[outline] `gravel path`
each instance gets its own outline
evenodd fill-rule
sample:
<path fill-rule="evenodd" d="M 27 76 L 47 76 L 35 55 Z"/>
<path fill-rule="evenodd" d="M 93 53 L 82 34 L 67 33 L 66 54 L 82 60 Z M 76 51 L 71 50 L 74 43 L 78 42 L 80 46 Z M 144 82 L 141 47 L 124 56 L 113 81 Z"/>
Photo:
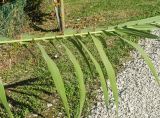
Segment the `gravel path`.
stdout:
<path fill-rule="evenodd" d="M 124 64 L 125 69 L 120 73 L 117 76 L 118 80 L 119 92 L 120 95 L 119 100 L 119 107 L 118 118 L 160 118 L 160 87 L 158 87 L 158 85 L 155 81 L 148 67 L 143 60 L 139 54 L 135 51 L 130 55 L 132 55 L 134 59 Z M 113 103 L 113 99 L 110 100 L 110 102 L 109 109 L 106 108 L 104 102 L 101 90 L 99 90 L 98 93 L 98 101 L 91 111 L 91 115 L 87 118 L 116 118 L 116 116 L 115 107 Z M 145 51 L 150 55 L 153 60 L 153 62 L 158 71 L 160 76 L 160 41 L 154 40 L 140 40 L 139 44 L 144 47 Z M 157 30 L 157 31 L 152 32 L 158 35 L 160 35 L 160 31 Z"/>

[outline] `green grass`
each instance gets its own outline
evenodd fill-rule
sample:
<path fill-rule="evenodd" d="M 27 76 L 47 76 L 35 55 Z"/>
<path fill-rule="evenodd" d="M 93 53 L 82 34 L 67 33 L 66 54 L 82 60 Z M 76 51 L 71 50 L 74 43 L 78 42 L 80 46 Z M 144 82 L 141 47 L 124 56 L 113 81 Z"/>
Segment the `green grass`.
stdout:
<path fill-rule="evenodd" d="M 66 10 L 67 16 L 66 20 L 71 22 L 68 23 L 74 24 L 72 26 L 76 24 L 77 25 L 92 26 L 92 27 L 97 26 L 97 25 L 100 26 L 104 27 L 112 25 L 114 25 L 128 21 L 140 19 L 153 16 L 158 15 L 160 14 L 160 10 L 159 5 L 160 5 L 160 1 L 156 0 L 122 0 L 100 0 L 102 1 L 96 0 L 90 0 L 90 2 L 89 2 L 86 0 L 66 0 Z M 78 20 L 76 19 L 82 19 L 80 20 L 76 21 Z M 88 17 L 87 19 L 85 18 Z M 83 28 L 82 26 L 80 27 Z M 96 25 L 95 24 L 96 21 Z"/>
<path fill-rule="evenodd" d="M 60 112 L 64 114 L 64 110 L 62 109 L 63 105 L 58 99 L 59 99 L 55 90 L 55 88 L 50 75 L 46 67 L 44 62 L 41 58 L 40 53 L 36 51 L 32 52 L 36 58 L 36 59 L 28 52 L 29 54 L 22 58 L 12 66 L 11 70 L 9 69 L 6 71 L 1 71 L 2 78 L 5 78 L 4 82 L 10 83 L 15 83 L 20 81 L 27 80 L 27 81 L 19 85 L 20 84 L 13 86 L 7 87 L 7 95 L 10 96 L 9 102 L 16 108 L 12 110 L 16 117 L 23 117 L 35 111 L 41 113 L 46 116 L 48 112 L 53 113 L 56 117 Z M 78 89 L 78 83 L 73 74 L 74 70 L 71 63 L 63 52 L 62 47 L 59 47 L 61 44 L 56 41 L 54 41 L 56 48 L 51 44 L 47 44 L 46 47 L 48 53 L 56 63 L 60 69 L 65 82 L 66 92 L 70 105 L 70 106 L 73 111 L 71 111 L 72 115 L 76 115 L 77 111 L 76 109 L 78 104 L 77 96 L 79 96 Z M 86 63 L 84 63 L 83 57 L 79 56 L 78 57 L 79 53 L 76 49 L 73 44 L 68 42 L 64 41 L 67 46 L 73 51 L 74 50 L 77 58 L 80 59 L 80 64 L 82 65 L 83 69 L 86 87 L 87 91 L 88 91 L 86 100 L 89 100 L 88 104 L 85 104 L 83 115 L 87 115 L 87 110 L 93 101 L 95 96 L 95 90 L 100 87 L 97 79 L 97 75 L 91 75 L 90 71 Z M 110 46 L 107 50 L 110 55 L 115 54 L 114 58 L 113 56 L 109 57 L 112 61 L 114 63 L 114 67 L 118 68 L 119 62 L 119 57 L 128 57 L 128 53 L 130 49 L 127 45 L 124 44 L 118 40 L 113 42 L 111 47 L 110 41 L 108 39 L 107 45 Z M 54 110 L 46 110 L 46 114 L 41 111 L 45 111 L 46 107 L 46 101 L 51 102 L 53 105 Z M 87 46 L 90 50 L 94 47 L 92 41 L 85 39 L 84 41 Z M 19 45 L 12 45 L 18 52 L 26 49 Z M 96 52 L 95 48 L 91 51 L 97 59 L 99 57 L 93 52 Z M 58 53 L 60 55 L 58 58 L 54 58 L 54 55 Z M 12 57 L 13 55 L 14 57 L 15 51 L 10 51 Z M 2 111 L 0 116 L 5 117 L 5 115 Z M 30 46 L 33 51 L 37 47 Z M 94 70 L 94 65 L 92 65 L 91 70 Z M 56 102 L 52 102 L 54 97 Z M 127 48 L 121 48 L 125 46 Z M 56 47 L 58 50 L 57 52 Z M 27 50 L 25 53 L 26 54 Z"/>
<path fill-rule="evenodd" d="M 55 89 L 54 84 L 45 64 L 44 60 L 41 57 L 40 52 L 36 49 L 37 47 L 31 43 L 27 49 L 19 44 L 5 45 L 6 50 L 2 50 L 3 54 L 0 54 L 0 59 L 4 60 L 7 62 L 11 56 L 12 61 L 11 65 L 7 65 L 7 66 L 0 70 L 0 74 L 3 79 L 3 82 L 12 84 L 9 86 L 5 86 L 9 102 L 13 105 L 14 109 L 12 110 L 16 118 L 22 118 L 30 115 L 37 112 L 45 116 L 46 117 L 50 118 L 53 113 L 56 118 L 60 115 L 61 118 L 65 114 L 62 101 L 61 103 Z M 83 0 L 77 0 L 79 3 L 78 7 L 71 4 L 75 2 L 75 0 L 70 0 L 70 5 L 66 4 L 67 18 L 66 16 L 67 25 L 72 25 L 69 27 L 74 27 L 75 23 L 79 24 L 82 29 L 84 24 L 84 26 L 101 26 L 105 27 L 109 25 L 114 25 L 119 23 L 142 18 L 158 15 L 160 9 L 159 7 L 160 3 L 156 0 L 126 0 L 122 1 L 118 0 L 107 0 L 110 2 L 106 4 L 101 3 L 99 4 L 95 3 L 91 6 Z M 76 114 L 79 101 L 77 96 L 80 96 L 78 92 L 78 82 L 73 74 L 74 70 L 71 63 L 68 59 L 67 55 L 65 55 L 60 43 L 55 40 L 51 43 L 46 44 L 46 49 L 50 57 L 55 61 L 59 68 L 65 83 L 67 99 L 70 104 L 72 116 Z M 92 105 L 96 94 L 95 90 L 100 87 L 99 84 L 100 84 L 97 78 L 97 74 L 90 73 L 90 69 L 91 70 L 95 69 L 93 64 L 89 69 L 87 64 L 84 60 L 84 57 L 79 55 L 80 54 L 72 43 L 64 40 L 65 45 L 70 48 L 79 60 L 82 66 L 82 70 L 84 73 L 84 77 L 87 91 L 88 91 L 86 98 L 89 102 L 86 104 L 82 115 L 87 116 L 89 107 Z M 126 61 L 129 56 L 129 53 L 132 48 L 123 42 L 119 40 L 115 37 L 109 37 L 106 42 L 106 46 L 104 49 L 107 54 L 109 59 L 113 65 L 113 67 L 116 71 L 120 70 L 121 64 L 123 63 L 122 59 L 125 58 Z M 90 39 L 84 39 L 84 43 L 89 49 L 95 58 L 100 64 L 100 66 L 104 67 L 102 63 L 100 62 L 97 50 L 95 49 L 94 44 Z M 46 109 L 47 101 L 53 103 L 53 108 Z M 0 109 L 0 117 L 5 118 L 6 114 L 4 110 Z M 80 17 L 82 21 L 76 21 Z M 130 40 L 135 40 L 135 38 L 131 37 Z M 54 56 L 58 54 L 58 59 Z M 95 18 L 101 18 L 96 21 Z M 17 82 L 20 84 L 13 85 Z M 88 16 L 88 20 L 84 19 Z M 102 70 L 104 73 L 105 68 Z M 69 3 L 69 0 L 65 1 Z M 77 9 L 80 12 L 76 12 Z M 85 22 L 81 22 L 84 20 L 86 20 Z M 104 76 L 107 75 L 105 72 Z M 61 111 L 62 115 L 59 114 Z M 102 19 L 106 21 L 100 20 Z M 25 82 L 18 82 L 23 81 Z M 7 55 L 10 54 L 10 56 Z"/>

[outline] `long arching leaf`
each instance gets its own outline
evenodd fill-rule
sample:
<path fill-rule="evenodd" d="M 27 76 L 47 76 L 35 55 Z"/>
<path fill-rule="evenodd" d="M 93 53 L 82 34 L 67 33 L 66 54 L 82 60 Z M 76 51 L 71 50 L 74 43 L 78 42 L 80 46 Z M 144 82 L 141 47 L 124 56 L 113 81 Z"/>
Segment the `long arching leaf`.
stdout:
<path fill-rule="evenodd" d="M 84 81 L 83 78 L 84 80 L 83 76 L 83 73 L 81 69 L 80 65 L 76 58 L 68 48 L 63 44 L 63 45 L 66 50 L 66 52 L 69 58 L 73 64 L 74 65 L 75 73 L 76 74 L 79 85 L 80 99 L 80 103 L 79 112 L 77 113 L 77 117 L 75 118 L 80 118 L 83 108 L 85 102 L 86 92 Z"/>
<path fill-rule="evenodd" d="M 132 29 L 145 31 L 158 29 L 159 28 L 155 25 L 149 24 L 145 24 L 141 25 L 136 25 L 130 26 L 126 26 L 127 28 L 131 28 Z"/>
<path fill-rule="evenodd" d="M 155 68 L 153 63 L 152 62 L 150 58 L 147 54 L 143 49 L 144 48 L 142 48 L 137 44 L 128 40 L 124 39 L 125 38 L 120 37 L 121 39 L 131 45 L 137 50 L 138 50 L 138 51 L 142 56 L 144 59 L 146 63 L 149 67 L 151 71 L 154 76 L 156 81 L 157 81 L 158 85 L 160 85 L 160 80 L 157 72 Z"/>
<path fill-rule="evenodd" d="M 54 82 L 59 95 L 60 95 L 60 96 L 62 100 L 67 114 L 69 118 L 70 118 L 69 106 L 68 101 L 66 95 L 64 84 L 64 83 L 61 76 L 60 72 L 57 66 L 54 61 L 50 58 L 43 47 L 43 46 L 38 43 L 37 44 L 38 46 L 41 51 L 43 57 L 47 64 L 48 68 L 48 69 L 50 72 Z"/>
<path fill-rule="evenodd" d="M 108 105 L 109 99 L 108 89 L 107 86 L 105 78 L 102 70 L 100 65 L 91 53 L 87 48 L 82 42 L 82 41 L 79 40 L 79 42 L 80 42 L 82 46 L 88 54 L 90 57 L 96 68 L 97 73 L 98 71 L 100 81 L 102 88 L 103 92 L 106 105 Z"/>
<path fill-rule="evenodd" d="M 154 16 L 156 17 L 152 17 L 148 18 L 135 21 L 132 21 L 120 24 L 115 26 L 111 26 L 102 30 L 96 31 L 91 31 L 90 34 L 101 34 L 103 31 L 104 30 L 107 32 L 112 32 L 116 30 L 117 28 L 120 29 L 124 29 L 122 28 L 127 27 L 132 29 L 132 27 L 133 26 L 138 25 L 136 26 L 141 25 L 141 26 L 143 25 L 147 25 L 149 24 L 155 26 L 155 27 L 156 30 L 159 26 L 160 22 L 160 16 Z M 15 40 L 11 39 L 9 40 L 4 40 L 0 41 L 0 44 L 17 43 L 20 42 L 30 42 L 34 40 L 34 41 L 51 40 L 58 38 L 62 38 L 60 39 L 65 38 L 71 37 L 74 35 L 72 34 L 68 34 L 68 35 L 50 36 L 38 38 L 39 37 L 35 38 L 27 38 L 19 40 Z M 88 34 L 88 32 L 83 32 L 85 33 L 81 33 L 73 34 L 76 36 L 87 36 Z M 154 28 L 154 27 L 147 27 L 148 30 L 153 30 Z M 137 29 L 138 28 L 133 28 L 133 29 Z M 144 28 L 143 26 L 142 30 Z"/>
<path fill-rule="evenodd" d="M 115 72 L 112 66 L 112 65 L 109 60 L 106 54 L 105 53 L 104 48 L 103 50 L 103 46 L 100 40 L 98 40 L 95 36 L 89 35 L 91 36 L 96 47 L 98 51 L 104 65 L 107 72 L 110 83 L 111 88 L 113 93 L 113 96 L 115 100 L 115 102 L 117 113 L 118 111 L 118 88 L 116 83 L 116 79 Z"/>
<path fill-rule="evenodd" d="M 10 118 L 14 118 L 11 112 L 9 105 L 7 101 L 5 92 L 3 84 L 1 80 L 0 81 L 0 100 L 5 108 Z"/>
<path fill-rule="evenodd" d="M 91 77 L 93 77 L 93 74 L 92 69 L 90 63 L 84 51 L 83 50 L 81 45 L 79 44 L 78 39 L 82 37 L 80 36 L 78 37 L 74 36 L 74 38 L 70 38 L 70 40 L 78 50 L 83 57 L 85 62 L 86 62 L 88 68 L 90 72 Z"/>
<path fill-rule="evenodd" d="M 159 37 L 153 34 L 149 33 L 145 31 L 138 30 L 130 28 L 124 28 L 122 29 L 116 29 L 115 32 L 117 31 L 120 32 L 131 35 L 136 36 L 138 36 L 148 38 L 155 39 L 159 38 Z"/>

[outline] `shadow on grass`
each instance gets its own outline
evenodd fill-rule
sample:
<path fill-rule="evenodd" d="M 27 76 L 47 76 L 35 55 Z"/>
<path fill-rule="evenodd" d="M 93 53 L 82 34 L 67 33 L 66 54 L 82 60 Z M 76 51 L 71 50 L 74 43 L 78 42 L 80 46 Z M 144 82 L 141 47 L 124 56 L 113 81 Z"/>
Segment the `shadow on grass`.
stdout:
<path fill-rule="evenodd" d="M 54 29 L 48 29 L 50 30 L 42 28 L 32 23 L 32 24 L 29 25 L 36 31 L 47 32 L 59 32 L 60 30 L 58 28 Z"/>
<path fill-rule="evenodd" d="M 25 80 L 24 80 L 10 84 L 6 85 L 5 86 L 7 98 L 9 102 L 14 107 L 13 112 L 15 115 L 20 114 L 16 112 L 18 111 L 23 113 L 24 111 L 24 110 L 28 109 L 30 113 L 37 114 L 39 117 L 44 118 L 45 118 L 42 114 L 38 112 L 39 107 L 33 105 L 38 105 L 38 106 L 44 103 L 51 103 L 49 99 L 48 100 L 48 96 L 52 96 L 53 94 L 52 92 L 47 89 L 52 86 L 53 86 L 51 82 L 48 82 L 44 81 L 44 78 L 33 78 Z M 43 101 L 39 103 L 35 103 L 38 101 Z M 44 89 L 46 88 L 47 90 Z M 40 96 L 43 95 L 42 97 Z"/>
<path fill-rule="evenodd" d="M 28 16 L 31 21 L 34 22 L 42 23 L 44 21 L 43 17 L 47 15 L 48 14 L 45 14 L 41 11 L 40 6 L 42 2 L 42 0 L 38 0 L 30 1 L 32 0 L 27 0 L 26 3 L 26 7 L 24 8 L 25 12 Z"/>
<path fill-rule="evenodd" d="M 5 85 L 5 89 L 11 88 L 15 88 L 19 86 L 22 86 L 33 85 L 31 84 L 37 81 L 43 79 L 41 78 L 29 78 L 31 79 L 24 80 L 17 82 L 11 84 Z"/>
<path fill-rule="evenodd" d="M 11 97 L 7 96 L 8 101 L 9 100 L 12 105 L 12 106 L 17 107 L 24 108 L 24 107 L 29 109 L 29 111 L 33 113 L 38 115 L 39 116 L 43 118 L 45 118 L 42 114 L 38 113 L 36 109 L 35 109 L 30 105 L 26 103 L 17 101 L 18 100 L 15 100 Z"/>
<path fill-rule="evenodd" d="M 58 32 L 59 30 L 59 29 L 52 27 L 54 28 L 50 30 L 49 28 L 49 30 L 41 27 L 36 24 L 43 25 L 44 22 L 47 22 L 48 16 L 50 21 L 52 18 L 55 18 L 53 17 L 52 17 L 51 13 L 45 13 L 43 10 L 42 5 L 46 5 L 45 6 L 47 5 L 43 4 L 42 0 L 38 0 L 30 1 L 32 0 L 27 0 L 26 3 L 26 7 L 24 9 L 25 12 L 29 18 L 31 22 L 30 23 L 30 27 L 34 29 L 35 31 L 46 32 Z M 55 20 L 57 19 L 53 19 L 53 21 Z M 50 25 L 49 23 L 48 25 Z"/>

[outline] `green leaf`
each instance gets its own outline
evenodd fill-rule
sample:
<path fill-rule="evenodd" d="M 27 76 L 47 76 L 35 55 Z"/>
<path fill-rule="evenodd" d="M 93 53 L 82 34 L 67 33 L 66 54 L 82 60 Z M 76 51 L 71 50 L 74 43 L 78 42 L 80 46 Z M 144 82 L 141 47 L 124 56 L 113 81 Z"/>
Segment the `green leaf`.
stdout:
<path fill-rule="evenodd" d="M 77 113 L 77 118 L 80 118 L 81 116 L 81 115 L 83 108 L 84 104 L 86 95 L 86 91 L 84 82 L 83 77 L 83 73 L 81 69 L 80 65 L 76 58 L 68 48 L 63 44 L 63 45 L 66 50 L 66 52 L 69 58 L 73 64 L 74 65 L 75 73 L 76 74 L 79 85 L 80 98 L 80 102 L 79 113 Z"/>
<path fill-rule="evenodd" d="M 139 25 L 127 26 L 127 28 L 129 28 L 137 30 L 143 30 L 143 31 L 147 30 L 151 31 L 149 30 L 153 30 L 159 28 L 155 26 L 150 24 L 142 24 L 144 25 Z"/>
<path fill-rule="evenodd" d="M 110 32 L 103 30 L 102 31 L 105 35 L 106 36 L 114 36 L 116 35 L 112 32 Z"/>
<path fill-rule="evenodd" d="M 154 16 L 156 17 L 151 17 L 147 18 L 134 21 L 131 21 L 117 25 L 118 26 L 113 26 L 108 28 L 109 30 L 113 29 L 117 27 L 120 28 L 124 28 L 122 27 L 128 26 L 139 25 L 148 24 L 156 22 L 160 22 L 160 16 Z"/>
<path fill-rule="evenodd" d="M 88 54 L 90 57 L 96 68 L 97 73 L 98 71 L 100 81 L 102 88 L 103 92 L 106 105 L 108 105 L 109 99 L 108 89 L 107 86 L 105 78 L 102 70 L 100 65 L 97 61 L 93 56 L 91 53 L 83 43 L 79 40 L 80 43 L 84 49 Z"/>
<path fill-rule="evenodd" d="M 0 100 L 5 108 L 10 118 L 14 118 L 11 112 L 9 105 L 7 101 L 5 92 L 4 87 L 1 80 L 0 81 Z"/>
<path fill-rule="evenodd" d="M 67 114 L 69 118 L 70 118 L 69 106 L 68 101 L 66 95 L 64 84 L 64 83 L 61 76 L 60 72 L 57 66 L 54 61 L 50 58 L 43 47 L 43 46 L 38 43 L 37 44 L 38 46 L 41 51 L 43 57 L 47 64 L 48 68 L 48 69 L 50 72 L 54 82 L 59 95 L 60 95 L 60 96 L 62 100 Z"/>
<path fill-rule="evenodd" d="M 118 90 L 116 82 L 116 78 L 114 69 L 113 69 L 112 65 L 109 60 L 106 54 L 105 55 L 105 51 L 104 51 L 102 43 L 94 36 L 90 35 L 93 40 L 94 43 L 98 51 L 104 65 L 107 72 L 110 83 L 111 88 L 113 93 L 113 96 L 115 100 L 115 102 L 117 113 L 118 111 Z"/>
<path fill-rule="evenodd" d="M 92 69 L 89 61 L 85 53 L 82 48 L 82 47 L 78 41 L 78 39 L 81 39 L 83 37 L 79 36 L 75 36 L 72 38 L 70 38 L 70 40 L 78 50 L 81 54 L 83 56 L 84 60 L 85 61 L 90 72 L 91 78 L 93 78 L 93 71 L 92 70 L 94 69 Z"/>
<path fill-rule="evenodd" d="M 154 27 L 160 28 L 160 24 L 158 23 L 151 23 L 151 25 L 156 26 Z"/>
<path fill-rule="evenodd" d="M 155 78 L 156 82 L 157 80 L 158 85 L 160 85 L 160 80 L 158 76 L 158 74 L 155 68 L 153 63 L 152 62 L 150 58 L 147 54 L 143 49 L 144 48 L 142 48 L 137 44 L 128 40 L 124 39 L 125 38 L 120 37 L 121 39 L 131 45 L 136 49 L 137 49 L 140 54 L 141 54 L 144 59 L 146 63 L 149 67 L 152 73 Z"/>
<path fill-rule="evenodd" d="M 130 28 L 126 28 L 126 27 L 122 29 L 116 29 L 115 32 L 120 32 L 130 35 L 143 37 L 148 38 L 154 39 L 158 39 L 159 37 L 153 34 L 149 33 L 145 31 L 138 30 Z"/>

